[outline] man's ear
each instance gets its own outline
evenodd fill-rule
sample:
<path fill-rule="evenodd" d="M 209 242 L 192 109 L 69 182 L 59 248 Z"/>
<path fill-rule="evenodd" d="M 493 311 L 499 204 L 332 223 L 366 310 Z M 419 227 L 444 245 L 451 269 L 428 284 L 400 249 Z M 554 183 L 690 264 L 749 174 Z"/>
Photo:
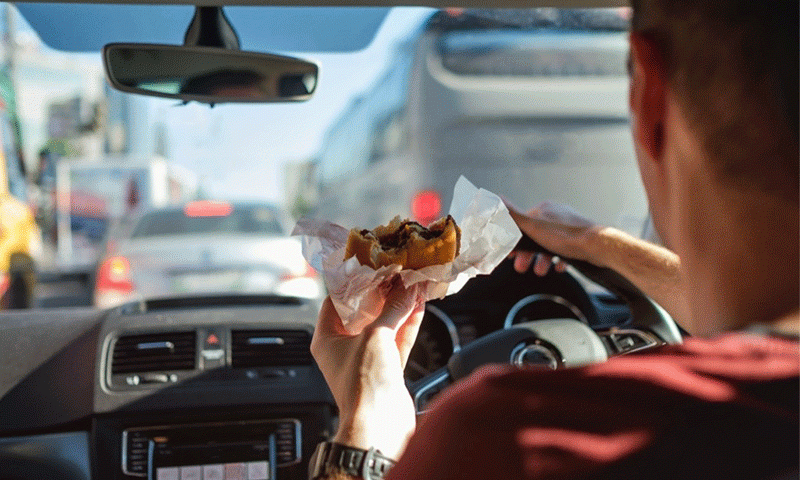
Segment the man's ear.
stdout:
<path fill-rule="evenodd" d="M 630 35 L 630 46 L 631 82 L 629 99 L 632 116 L 632 128 L 634 139 L 654 161 L 660 161 L 664 145 L 664 134 L 666 95 L 667 86 L 663 58 L 655 43 L 649 37 L 633 31 Z"/>

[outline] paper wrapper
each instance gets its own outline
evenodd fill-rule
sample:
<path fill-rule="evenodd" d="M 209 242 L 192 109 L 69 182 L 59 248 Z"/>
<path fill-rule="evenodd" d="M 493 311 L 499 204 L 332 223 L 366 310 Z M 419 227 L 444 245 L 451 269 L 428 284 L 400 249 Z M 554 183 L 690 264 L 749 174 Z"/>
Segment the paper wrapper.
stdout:
<path fill-rule="evenodd" d="M 390 265 L 377 270 L 361 265 L 355 257 L 344 260 L 345 251 L 349 230 L 327 221 L 302 219 L 296 225 L 292 235 L 303 235 L 303 255 L 313 268 L 322 274 L 334 306 L 347 330 L 355 334 L 374 320 L 381 311 L 388 287 L 398 277 L 406 288 L 415 287 L 419 299 L 425 301 L 442 298 L 460 290 L 469 279 L 479 274 L 488 274 L 508 255 L 518 242 L 522 235 L 501 199 L 493 193 L 476 187 L 462 175 L 455 186 L 450 212 L 461 230 L 460 254 L 451 263 L 426 267 L 418 270 L 401 270 L 400 265 Z"/>

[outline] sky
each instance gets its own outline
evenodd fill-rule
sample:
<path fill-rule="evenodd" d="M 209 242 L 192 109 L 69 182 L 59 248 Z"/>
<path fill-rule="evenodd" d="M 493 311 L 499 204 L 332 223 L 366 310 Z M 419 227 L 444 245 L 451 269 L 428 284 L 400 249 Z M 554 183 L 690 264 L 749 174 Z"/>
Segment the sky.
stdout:
<path fill-rule="evenodd" d="M 353 98 L 369 88 L 390 65 L 393 46 L 414 32 L 434 10 L 420 7 L 393 8 L 367 48 L 353 53 L 299 53 L 294 56 L 317 62 L 320 68 L 317 89 L 311 100 L 300 103 L 246 104 L 226 104 L 213 107 L 194 103 L 185 106 L 174 100 L 141 97 L 135 101 L 147 112 L 147 128 L 137 130 L 154 132 L 156 124 L 163 124 L 167 131 L 169 160 L 196 173 L 207 191 L 215 197 L 229 199 L 258 199 L 283 203 L 283 165 L 289 162 L 308 161 L 319 150 L 325 133 Z M 44 51 L 100 63 L 100 53 L 82 54 L 56 52 L 43 46 Z M 39 38 L 24 19 L 18 16 L 18 33 Z M 152 146 L 152 140 L 142 143 Z"/>
<path fill-rule="evenodd" d="M 286 104 L 219 105 L 212 108 L 198 104 L 177 107 L 175 101 L 149 99 L 152 121 L 162 121 L 167 127 L 171 160 L 197 173 L 213 196 L 235 199 L 261 199 L 283 202 L 282 167 L 286 162 L 308 161 L 319 149 L 325 132 L 355 96 L 369 88 L 390 65 L 392 47 L 400 40 L 408 37 L 432 11 L 425 8 L 404 8 L 392 10 L 371 44 L 360 52 L 344 54 L 297 55 L 317 62 L 320 67 L 318 86 L 313 98 L 307 102 Z"/>

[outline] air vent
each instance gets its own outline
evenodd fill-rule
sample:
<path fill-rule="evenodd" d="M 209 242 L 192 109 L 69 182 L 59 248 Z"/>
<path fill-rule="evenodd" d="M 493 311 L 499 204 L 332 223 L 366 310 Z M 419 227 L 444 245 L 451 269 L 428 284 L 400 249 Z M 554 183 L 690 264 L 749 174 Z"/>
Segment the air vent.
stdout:
<path fill-rule="evenodd" d="M 310 350 L 311 335 L 306 331 L 288 330 L 241 330 L 232 332 L 232 367 L 238 368 L 290 366 L 310 365 L 312 361 Z"/>
<path fill-rule="evenodd" d="M 196 368 L 196 332 L 169 332 L 165 333 L 121 336 L 116 342 L 113 349 L 112 368 L 112 374 L 140 373 L 157 371 L 192 370 Z"/>

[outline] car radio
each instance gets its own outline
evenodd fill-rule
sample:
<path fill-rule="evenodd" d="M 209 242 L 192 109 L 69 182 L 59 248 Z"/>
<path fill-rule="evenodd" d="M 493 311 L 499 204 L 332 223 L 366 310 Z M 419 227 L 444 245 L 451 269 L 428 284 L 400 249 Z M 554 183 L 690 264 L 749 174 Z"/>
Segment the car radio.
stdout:
<path fill-rule="evenodd" d="M 294 464 L 300 461 L 300 422 L 294 418 L 273 420 L 196 424 L 133 428 L 125 429 L 122 439 L 122 469 L 124 474 L 156 480 L 274 480 L 278 467 Z"/>

